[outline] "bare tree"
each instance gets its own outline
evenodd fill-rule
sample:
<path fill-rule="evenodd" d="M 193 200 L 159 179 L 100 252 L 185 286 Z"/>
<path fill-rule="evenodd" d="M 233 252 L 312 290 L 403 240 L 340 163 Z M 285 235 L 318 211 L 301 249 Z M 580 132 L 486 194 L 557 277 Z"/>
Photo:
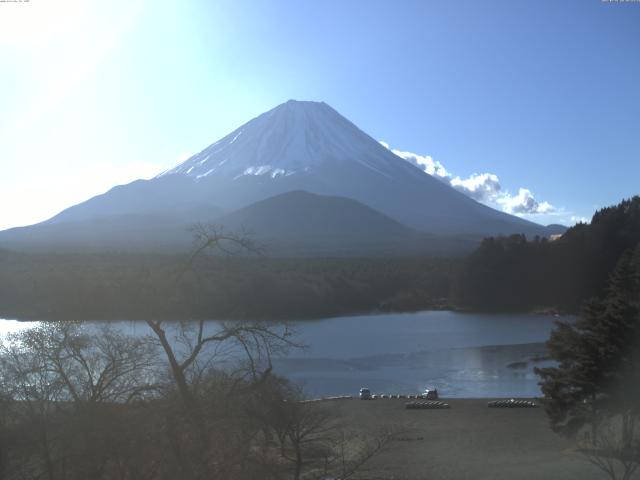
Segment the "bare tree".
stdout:
<path fill-rule="evenodd" d="M 282 456 L 293 463 L 293 480 L 300 480 L 304 466 L 311 466 L 318 463 L 318 459 L 325 459 L 331 455 L 332 439 L 336 433 L 337 427 L 335 420 L 329 411 L 317 405 L 299 402 L 289 402 L 287 406 L 288 413 L 284 427 L 284 442 L 281 446 Z"/>
<path fill-rule="evenodd" d="M 44 478 L 51 480 L 174 479 L 196 480 L 214 478 L 240 480 L 260 478 L 278 480 L 283 478 L 310 479 L 330 476 L 345 478 L 351 477 L 385 446 L 387 437 L 365 436 L 343 428 L 334 406 L 301 402 L 302 396 L 289 382 L 272 373 L 272 359 L 298 346 L 288 325 L 263 322 L 208 322 L 203 320 L 175 322 L 154 319 L 145 321 L 150 329 L 149 336 L 132 336 L 115 327 L 68 322 L 49 323 L 11 336 L 0 347 L 0 396 L 6 421 L 0 425 L 0 466 L 4 479 Z M 185 268 L 195 271 L 211 249 L 228 256 L 243 251 L 259 252 L 245 238 L 199 225 L 195 231 L 198 243 Z M 10 444 L 10 455 L 4 455 L 6 446 Z"/>
<path fill-rule="evenodd" d="M 157 357 L 154 347 L 146 338 L 130 336 L 111 326 L 91 327 L 94 331 L 89 331 L 80 322 L 55 322 L 42 324 L 36 328 L 24 331 L 16 338 L 25 350 L 38 353 L 47 370 L 61 382 L 62 399 L 79 403 L 84 402 L 127 402 L 139 395 L 148 394 L 157 388 L 156 381 Z"/>
<path fill-rule="evenodd" d="M 178 322 L 174 323 L 158 320 L 147 320 L 147 324 L 154 334 L 166 357 L 175 384 L 185 406 L 195 412 L 193 401 L 194 391 L 198 386 L 197 379 L 221 357 L 228 360 L 233 350 L 240 350 L 247 365 L 249 372 L 254 379 L 271 371 L 271 359 L 273 354 L 285 352 L 290 347 L 297 346 L 293 340 L 293 331 L 285 324 L 273 325 L 263 322 L 223 322 L 213 325 L 203 320 Z M 177 280 L 190 270 L 194 270 L 199 260 L 211 252 L 227 255 L 236 255 L 244 253 L 259 254 L 264 250 L 254 243 L 247 234 L 228 233 L 220 226 L 197 223 L 192 229 L 194 240 L 194 248 L 185 265 L 178 273 Z M 173 330 L 173 339 L 168 336 L 167 325 Z"/>
<path fill-rule="evenodd" d="M 54 443 L 53 438 L 52 418 L 57 408 L 57 400 L 61 398 L 62 383 L 46 367 L 42 358 L 23 348 L 19 343 L 18 335 L 10 337 L 0 345 L 2 352 L 0 356 L 0 388 L 7 399 L 6 406 L 13 418 L 13 423 L 23 428 L 15 432 L 18 436 L 17 445 L 27 445 L 20 470 L 24 472 L 38 472 L 44 479 L 56 480 Z M 14 472 L 4 472 L 9 476 Z M 10 424 L 5 431 L 12 429 Z"/>
<path fill-rule="evenodd" d="M 73 477 L 71 472 L 85 478 L 104 478 L 115 458 L 106 454 L 107 449 L 118 446 L 115 431 L 124 412 L 118 405 L 126 404 L 135 398 L 148 398 L 155 387 L 156 356 L 151 345 L 143 339 L 130 337 L 106 326 L 94 331 L 86 331 L 82 324 L 68 322 L 45 323 L 33 329 L 10 335 L 0 346 L 0 387 L 3 395 L 7 398 L 6 405 L 11 411 L 11 424 L 6 426 L 5 432 L 10 431 L 16 444 L 24 444 L 22 461 L 13 463 L 18 470 L 11 475 L 37 478 L 42 475 L 51 480 Z"/>
<path fill-rule="evenodd" d="M 392 428 L 383 428 L 378 431 L 361 432 L 357 427 L 349 426 L 349 419 L 341 414 L 340 401 L 305 401 L 300 390 L 285 380 L 273 375 L 268 381 L 261 385 L 253 402 L 248 403 L 247 415 L 258 420 L 263 429 L 263 450 L 264 464 L 271 467 L 269 478 L 291 478 L 295 480 L 329 478 L 347 479 L 363 473 L 368 463 L 386 448 L 399 432 Z M 279 456 L 280 462 L 272 460 L 275 455 Z M 273 467 L 280 465 L 279 469 Z"/>
<path fill-rule="evenodd" d="M 255 242 L 252 238 L 251 232 L 246 231 L 234 232 L 225 231 L 223 226 L 212 223 L 197 223 L 192 226 L 190 230 L 193 236 L 194 247 L 190 256 L 186 264 L 186 269 L 191 268 L 200 257 L 209 253 L 215 253 L 229 255 L 233 256 L 245 254 L 261 255 L 265 253 L 266 247 Z"/>
<path fill-rule="evenodd" d="M 622 415 L 614 415 L 601 418 L 598 424 L 598 436 L 586 435 L 579 443 L 580 452 L 586 457 L 588 461 L 600 469 L 612 480 L 630 480 L 640 466 L 640 418 L 628 412 Z"/>
<path fill-rule="evenodd" d="M 190 447 L 180 443 L 179 438 L 188 438 L 190 434 L 179 434 L 176 426 L 173 441 L 175 458 L 183 465 L 184 475 L 195 478 L 221 472 L 231 464 L 238 464 L 236 453 L 242 457 L 242 452 L 229 452 L 222 463 L 219 444 L 215 449 L 212 443 L 219 431 L 219 426 L 214 423 L 215 415 L 209 415 L 207 407 L 211 400 L 203 397 L 212 372 L 223 370 L 228 373 L 236 386 L 251 385 L 265 381 L 272 372 L 272 357 L 296 346 L 291 329 L 285 324 L 271 324 L 264 322 L 208 322 L 204 320 L 173 322 L 152 319 L 146 321 L 163 353 L 181 406 L 181 410 L 197 440 Z M 176 283 L 188 272 L 197 272 L 199 264 L 206 261 L 208 254 L 212 252 L 223 255 L 260 254 L 263 250 L 252 242 L 246 234 L 227 233 L 220 226 L 197 224 L 192 229 L 195 244 L 193 251 L 182 269 L 177 272 Z M 184 459 L 185 449 L 196 449 L 189 462 Z"/>
<path fill-rule="evenodd" d="M 311 402 L 285 402 L 284 407 L 287 411 L 285 424 L 280 426 L 284 431 L 284 435 L 279 436 L 281 456 L 292 464 L 291 478 L 298 480 L 304 479 L 339 478 L 345 480 L 362 473 L 369 461 L 382 452 L 393 440 L 398 432 L 393 429 L 384 428 L 379 431 L 363 433 L 355 429 L 346 427 L 344 420 L 340 418 L 337 405 L 333 403 Z"/>

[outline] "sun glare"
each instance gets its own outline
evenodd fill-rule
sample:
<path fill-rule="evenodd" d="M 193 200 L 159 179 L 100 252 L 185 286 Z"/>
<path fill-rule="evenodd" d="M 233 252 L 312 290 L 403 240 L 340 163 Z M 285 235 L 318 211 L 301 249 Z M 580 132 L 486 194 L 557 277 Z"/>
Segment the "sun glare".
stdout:
<path fill-rule="evenodd" d="M 90 3 L 79 0 L 59 0 L 54 2 L 48 1 L 35 0 L 27 3 L 9 3 L 3 6 L 3 10 L 0 19 L 0 35 L 3 45 L 10 45 L 21 49 L 30 48 L 38 48 L 44 46 L 49 42 L 67 38 L 76 34 L 89 15 Z"/>

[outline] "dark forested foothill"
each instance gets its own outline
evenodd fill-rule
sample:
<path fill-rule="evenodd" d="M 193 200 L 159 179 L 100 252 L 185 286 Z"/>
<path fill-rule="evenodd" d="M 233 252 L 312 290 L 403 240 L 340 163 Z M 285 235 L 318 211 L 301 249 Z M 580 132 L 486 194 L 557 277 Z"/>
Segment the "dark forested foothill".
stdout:
<path fill-rule="evenodd" d="M 477 250 L 464 261 L 452 287 L 454 302 L 467 308 L 482 310 L 512 310 L 525 311 L 548 307 L 575 312 L 585 300 L 601 294 L 614 267 L 624 252 L 635 247 L 640 241 L 640 197 L 636 196 L 617 205 L 600 210 L 594 215 L 590 224 L 577 224 L 555 241 L 537 237 L 529 241 L 521 235 L 485 239 Z"/>
<path fill-rule="evenodd" d="M 577 224 L 555 241 L 542 236 L 529 239 L 522 235 L 485 238 L 476 251 L 465 258 L 419 257 L 385 257 L 289 258 L 262 256 L 202 256 L 196 263 L 188 264 L 188 255 L 117 253 L 28 253 L 0 250 L 0 318 L 43 319 L 133 319 L 166 318 L 302 319 L 370 312 L 453 308 L 490 311 L 555 311 L 578 312 L 584 301 L 602 293 L 609 275 L 624 251 L 640 243 L 640 196 L 596 212 L 590 224 Z"/>
<path fill-rule="evenodd" d="M 308 258 L 228 257 L 218 256 L 202 257 L 187 269 L 187 255 L 93 254 L 30 254 L 4 251 L 0 253 L 0 318 L 43 319 L 139 319 L 228 318 L 299 319 L 375 311 L 417 310 L 445 306 L 455 260 L 424 258 Z"/>

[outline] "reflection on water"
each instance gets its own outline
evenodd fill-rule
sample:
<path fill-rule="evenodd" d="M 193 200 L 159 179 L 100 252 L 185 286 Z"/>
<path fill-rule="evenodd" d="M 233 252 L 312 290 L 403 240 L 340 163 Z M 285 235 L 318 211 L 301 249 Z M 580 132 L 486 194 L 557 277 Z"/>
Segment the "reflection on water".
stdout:
<path fill-rule="evenodd" d="M 397 394 L 412 394 L 421 392 L 426 388 L 438 388 L 442 395 L 449 397 L 494 397 L 533 396 L 540 395 L 536 377 L 533 371 L 533 367 L 548 365 L 548 361 L 542 360 L 546 353 L 543 343 L 488 347 L 469 347 L 364 357 L 345 360 L 314 358 L 294 358 L 278 359 L 275 369 L 302 385 L 307 395 L 312 396 L 354 394 L 362 385 L 370 388 L 374 393 Z"/>
<path fill-rule="evenodd" d="M 470 314 L 436 311 L 404 314 L 371 315 L 293 322 L 299 341 L 309 346 L 306 350 L 293 352 L 289 357 L 277 359 L 274 363 L 274 370 L 302 385 L 307 396 L 320 396 L 354 394 L 364 385 L 375 393 L 409 394 L 435 387 L 446 397 L 490 397 L 535 396 L 540 394 L 533 368 L 547 364 L 543 342 L 547 339 L 555 318 L 550 316 Z M 123 322 L 113 323 L 129 333 L 142 335 L 149 333 L 144 322 Z M 0 320 L 0 334 L 12 332 L 31 326 L 36 323 Z M 211 327 L 215 328 L 217 322 L 211 321 Z"/>
<path fill-rule="evenodd" d="M 445 311 L 428 311 L 405 314 L 392 314 L 334 318 L 296 324 L 301 341 L 310 346 L 306 352 L 278 360 L 274 366 L 277 371 L 301 384 L 308 396 L 354 394 L 365 385 L 375 393 L 410 394 L 422 392 L 426 388 L 437 388 L 446 397 L 470 397 L 535 396 L 541 394 L 532 368 L 548 365 L 544 344 L 556 319 L 552 316 L 526 315 L 467 314 Z"/>

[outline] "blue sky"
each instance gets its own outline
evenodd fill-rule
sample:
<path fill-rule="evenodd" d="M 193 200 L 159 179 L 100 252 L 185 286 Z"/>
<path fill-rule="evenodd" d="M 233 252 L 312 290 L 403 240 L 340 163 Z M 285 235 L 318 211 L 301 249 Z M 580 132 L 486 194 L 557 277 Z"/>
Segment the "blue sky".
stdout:
<path fill-rule="evenodd" d="M 114 0 L 107 2 L 76 0 L 32 0 L 28 3 L 0 3 L 0 172 L 0 228 L 34 223 L 120 183 L 152 176 L 206 147 L 244 122 L 290 98 L 325 101 L 377 139 L 424 165 L 441 165 L 447 181 L 494 206 L 543 223 L 574 223 L 576 218 L 590 217 L 594 210 L 640 192 L 640 3 L 592 0 L 418 1 L 214 1 Z"/>

